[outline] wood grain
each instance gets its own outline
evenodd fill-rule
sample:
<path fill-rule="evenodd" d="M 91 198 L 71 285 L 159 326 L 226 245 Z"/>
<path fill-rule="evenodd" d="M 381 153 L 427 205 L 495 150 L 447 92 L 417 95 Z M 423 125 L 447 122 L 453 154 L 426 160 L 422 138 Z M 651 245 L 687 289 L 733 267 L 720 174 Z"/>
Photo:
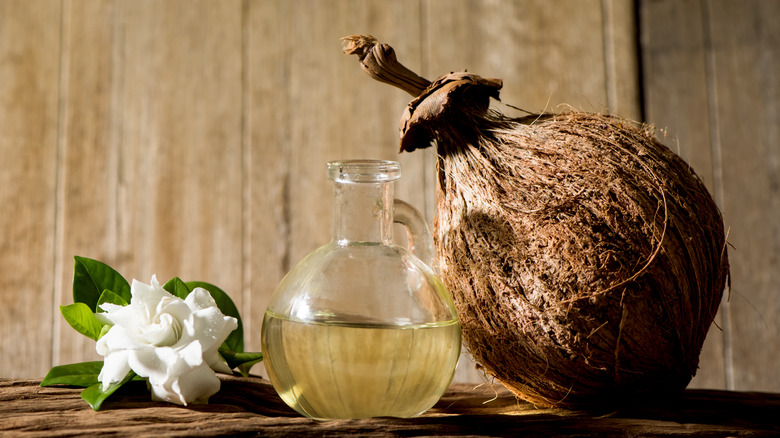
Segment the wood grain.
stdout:
<path fill-rule="evenodd" d="M 111 57 L 112 47 L 120 36 L 111 18 L 116 12 L 115 2 L 104 1 L 79 3 L 75 4 L 65 1 L 63 5 L 63 50 L 62 87 L 60 91 L 62 128 L 60 141 L 62 145 L 58 165 L 61 176 L 58 189 L 58 218 L 59 239 L 56 251 L 57 292 L 54 304 L 67 305 L 72 303 L 71 282 L 73 274 L 73 256 L 79 255 L 102 260 L 121 270 L 128 266 L 119 263 L 116 254 L 116 199 L 119 147 L 119 139 L 113 126 L 118 122 L 122 102 L 114 102 L 111 96 L 117 94 L 111 87 L 118 87 L 121 81 L 113 79 L 120 57 Z M 88 340 L 72 330 L 60 316 L 56 314 L 53 322 L 57 336 L 54 343 L 54 364 L 77 362 L 99 358 L 94 349 L 94 341 Z"/>
<path fill-rule="evenodd" d="M 702 177 L 721 207 L 729 233 L 732 289 L 728 291 L 716 322 L 723 330 L 711 329 L 702 356 L 699 375 L 692 384 L 698 387 L 779 390 L 780 382 L 775 374 L 764 371 L 773 368 L 780 357 L 777 345 L 780 326 L 776 323 L 778 274 L 774 266 L 780 252 L 777 221 L 767 220 L 778 215 L 778 180 L 780 157 L 778 147 L 778 96 L 780 85 L 776 73 L 780 67 L 777 44 L 780 39 L 780 25 L 770 18 L 780 13 L 780 4 L 760 1 L 736 4 L 717 1 L 694 2 L 644 1 L 642 5 L 643 50 L 646 112 L 648 121 L 668 131 L 672 141 L 677 140 L 680 153 Z"/>
<path fill-rule="evenodd" d="M 469 0 L 430 0 L 425 2 L 425 47 L 428 54 L 425 74 L 432 77 L 465 69 L 485 77 L 497 77 L 505 80 L 501 95 L 502 101 L 532 112 L 565 110 L 565 104 L 584 111 L 607 112 L 618 110 L 622 116 L 639 119 L 637 71 L 633 38 L 633 8 L 620 2 L 594 0 L 549 2 L 534 0 L 504 2 Z M 499 108 L 511 114 L 511 108 Z"/>
<path fill-rule="evenodd" d="M 636 15 L 635 2 L 619 0 L 601 0 L 605 72 L 605 84 L 609 113 L 633 120 L 642 121 L 642 110 L 640 100 L 641 91 L 639 57 L 637 41 L 638 33 Z"/>
<path fill-rule="evenodd" d="M 708 60 L 706 46 L 708 26 L 700 2 L 659 1 L 648 2 L 641 2 L 641 38 L 646 120 L 667 135 L 662 139 L 668 146 L 686 160 L 703 181 L 718 204 L 722 206 L 722 179 L 711 139 L 708 85 Z M 728 301 L 724 298 L 724 303 L 716 318 L 715 325 L 709 331 L 700 359 L 699 369 L 691 384 L 694 387 L 725 388 L 727 384 L 724 335 L 729 329 Z"/>
<path fill-rule="evenodd" d="M 103 260 L 130 279 L 135 278 L 148 283 L 154 273 L 162 283 L 175 276 L 218 284 L 241 306 L 242 232 L 242 136 L 241 13 L 240 2 L 180 1 L 153 2 L 105 1 L 66 3 L 69 26 L 64 30 L 68 53 L 67 87 L 64 93 L 65 132 L 63 157 L 62 244 L 57 257 L 61 265 L 59 301 L 69 305 L 73 255 L 79 255 Z M 77 362 L 95 357 L 93 341 L 85 340 L 66 326 L 62 330 L 56 363 Z"/>
<path fill-rule="evenodd" d="M 780 396 L 774 394 L 719 391 L 687 391 L 678 398 L 622 406 L 618 409 L 589 412 L 541 409 L 517 400 L 505 390 L 494 391 L 486 386 L 476 389 L 471 385 L 453 385 L 432 409 L 419 417 L 410 419 L 380 418 L 353 420 L 314 421 L 300 416 L 282 403 L 268 382 L 260 379 L 222 376 L 222 390 L 212 397 L 208 405 L 191 405 L 187 407 L 151 402 L 143 383 L 123 390 L 107 401 L 100 412 L 93 412 L 79 396 L 80 388 L 40 388 L 37 380 L 0 380 L 0 433 L 53 437 L 60 436 L 110 434 L 116 436 L 154 435 L 159 436 L 216 436 L 259 435 L 272 437 L 285 436 L 570 436 L 590 437 L 617 436 L 687 436 L 691 437 L 776 436 L 780 431 L 776 419 L 780 412 Z"/>
<path fill-rule="evenodd" d="M 4 314 L 0 321 L 0 376 L 18 375 L 37 376 L 45 373 L 51 360 L 54 277 L 54 261 L 57 167 L 58 99 L 60 56 L 60 3 L 56 1 L 33 1 L 27 2 L 0 2 L 0 42 L 0 81 L 0 207 L 0 301 Z"/>
<path fill-rule="evenodd" d="M 780 257 L 780 223 L 776 219 L 780 214 L 780 98 L 780 22 L 775 18 L 780 16 L 780 3 L 755 0 L 738 4 L 726 1 L 711 1 L 706 3 L 710 40 L 710 106 L 713 149 L 719 152 L 723 183 L 722 206 L 727 226 L 731 229 L 732 288 L 729 303 L 730 325 L 727 362 L 733 369 L 733 381 L 729 386 L 735 389 L 762 388 L 780 392 L 780 376 L 767 370 L 775 369 L 780 359 L 780 323 L 777 317 L 780 311 L 780 272 L 777 268 Z"/>
<path fill-rule="evenodd" d="M 290 235 L 289 221 L 292 213 L 288 204 L 291 174 L 289 132 L 288 77 L 290 66 L 288 52 L 293 48 L 286 44 L 286 34 L 289 28 L 289 4 L 281 2 L 254 1 L 247 4 L 244 13 L 244 63 L 245 92 L 243 103 L 246 122 L 243 129 L 245 185 L 243 189 L 244 203 L 243 274 L 243 296 L 244 306 L 242 310 L 247 351 L 260 351 L 260 336 L 263 315 L 275 287 L 290 267 L 289 243 Z"/>

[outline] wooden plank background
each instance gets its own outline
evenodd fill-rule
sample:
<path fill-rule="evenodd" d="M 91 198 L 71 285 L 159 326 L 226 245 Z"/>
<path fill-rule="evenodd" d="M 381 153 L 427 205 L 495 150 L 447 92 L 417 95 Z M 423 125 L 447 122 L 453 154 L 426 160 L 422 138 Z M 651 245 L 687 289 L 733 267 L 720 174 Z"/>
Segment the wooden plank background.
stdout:
<path fill-rule="evenodd" d="M 717 322 L 722 330 L 711 330 L 705 349 L 706 362 L 701 364 L 695 383 L 717 388 L 780 391 L 780 376 L 772 371 L 780 359 L 780 236 L 780 119 L 780 2 L 759 0 L 736 2 L 726 0 L 682 1 L 641 1 L 642 54 L 646 119 L 668 130 L 671 141 L 704 179 L 720 206 L 730 233 L 731 290 L 721 306 Z"/>
<path fill-rule="evenodd" d="M 402 0 L 394 2 L 353 0 L 1 0 L 0 9 L 0 299 L 5 316 L 0 319 L 0 377 L 41 377 L 51 365 L 98 358 L 93 344 L 70 329 L 59 314 L 58 305 L 72 303 L 70 287 L 74 254 L 104 260 L 127 276 L 147 282 L 153 273 L 163 282 L 173 276 L 213 282 L 229 292 L 244 317 L 248 350 L 258 350 L 262 314 L 276 284 L 293 264 L 329 238 L 330 192 L 323 168 L 326 160 L 364 157 L 401 160 L 405 170 L 396 193 L 432 217 L 434 197 L 432 150 L 397 156 L 397 121 L 410 96 L 365 77 L 352 57 L 341 55 L 339 37 L 368 32 L 393 45 L 404 64 L 430 79 L 449 71 L 466 69 L 484 76 L 504 78 L 502 101 L 531 111 L 558 110 L 560 104 L 647 121 L 667 130 L 669 143 L 700 173 L 722 206 L 732 242 L 732 289 L 709 336 L 693 386 L 726 389 L 780 391 L 780 378 L 773 371 L 780 358 L 780 309 L 778 261 L 780 254 L 780 179 L 778 56 L 780 2 L 629 0 Z M 464 359 L 455 378 L 463 383 L 481 381 L 470 362 Z"/>

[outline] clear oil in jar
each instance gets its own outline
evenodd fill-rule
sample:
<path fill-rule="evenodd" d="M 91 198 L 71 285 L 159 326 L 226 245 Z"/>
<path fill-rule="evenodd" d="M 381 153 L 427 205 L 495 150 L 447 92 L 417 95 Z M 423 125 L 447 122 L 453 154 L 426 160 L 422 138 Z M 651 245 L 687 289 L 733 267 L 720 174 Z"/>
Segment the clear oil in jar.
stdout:
<path fill-rule="evenodd" d="M 325 319 L 313 322 L 295 321 L 267 311 L 263 323 L 262 350 L 265 354 L 264 362 L 271 382 L 284 401 L 300 413 L 316 419 L 363 418 L 382 416 L 411 417 L 421 414 L 435 404 L 451 382 L 460 351 L 460 327 L 457 319 L 420 325 L 380 325 L 361 322 Z"/>

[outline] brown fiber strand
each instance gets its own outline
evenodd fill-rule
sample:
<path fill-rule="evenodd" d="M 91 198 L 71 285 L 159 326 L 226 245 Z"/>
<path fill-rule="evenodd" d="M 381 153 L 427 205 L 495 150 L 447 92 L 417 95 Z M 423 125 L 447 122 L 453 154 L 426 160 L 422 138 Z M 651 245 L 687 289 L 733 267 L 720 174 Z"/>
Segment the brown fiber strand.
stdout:
<path fill-rule="evenodd" d="M 652 391 L 673 392 L 684 388 L 696 371 L 701 346 L 720 303 L 729 264 L 721 255 L 724 239 L 721 215 L 700 180 L 685 163 L 651 136 L 644 128 L 613 117 L 575 112 L 542 118 L 532 125 L 490 114 L 475 123 L 480 126 L 476 143 L 457 133 L 455 139 L 439 137 L 440 192 L 434 228 L 442 278 L 455 297 L 468 350 L 484 369 L 524 399 L 543 405 L 572 406 Z"/>

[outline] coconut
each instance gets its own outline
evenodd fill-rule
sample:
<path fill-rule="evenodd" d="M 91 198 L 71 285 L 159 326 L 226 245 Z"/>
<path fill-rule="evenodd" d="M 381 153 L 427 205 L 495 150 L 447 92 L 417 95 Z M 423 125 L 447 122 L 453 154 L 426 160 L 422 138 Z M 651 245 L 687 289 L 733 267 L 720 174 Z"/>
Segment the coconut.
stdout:
<path fill-rule="evenodd" d="M 617 403 L 652 395 L 669 396 L 684 390 L 697 370 L 701 348 L 721 302 L 729 270 L 724 223 L 716 203 L 692 168 L 656 138 L 653 127 L 612 116 L 574 111 L 508 117 L 490 107 L 491 98 L 498 99 L 502 82 L 464 72 L 447 74 L 430 83 L 399 64 L 391 48 L 368 36 L 346 37 L 345 52 L 358 55 L 365 70 L 375 78 L 398 86 L 416 97 L 405 109 L 401 122 L 401 151 L 437 147 L 437 210 L 433 225 L 439 275 L 453 296 L 461 322 L 464 344 L 477 366 L 521 398 L 539 405 L 578 408 Z"/>

